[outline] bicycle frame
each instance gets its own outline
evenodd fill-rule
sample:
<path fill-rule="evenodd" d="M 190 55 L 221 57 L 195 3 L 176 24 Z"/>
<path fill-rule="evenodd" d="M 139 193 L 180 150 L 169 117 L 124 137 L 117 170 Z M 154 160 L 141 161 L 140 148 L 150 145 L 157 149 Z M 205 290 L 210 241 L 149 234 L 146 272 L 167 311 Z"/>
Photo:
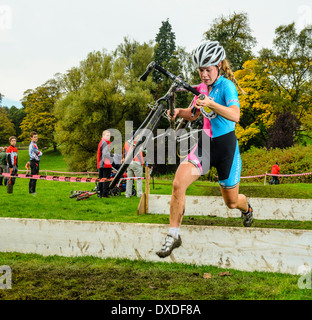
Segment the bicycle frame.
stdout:
<path fill-rule="evenodd" d="M 133 159 L 138 155 L 141 150 L 144 150 L 150 139 L 153 131 L 157 128 L 160 120 L 166 109 L 170 109 L 170 114 L 174 115 L 174 103 L 172 103 L 175 92 L 180 89 L 184 89 L 191 92 L 196 95 L 201 99 L 205 99 L 205 96 L 183 80 L 181 76 L 176 76 L 155 63 L 156 62 L 151 62 L 147 67 L 146 71 L 139 79 L 139 81 L 145 81 L 150 73 L 155 69 L 171 79 L 173 82 L 171 86 L 165 95 L 157 100 L 152 109 L 137 131 L 135 136 L 129 142 L 129 151 L 124 161 L 111 182 L 110 181 L 109 188 L 112 189 L 117 184 Z M 171 128 L 175 125 L 171 120 Z M 170 117 L 165 113 L 165 114 L 170 122 Z"/>

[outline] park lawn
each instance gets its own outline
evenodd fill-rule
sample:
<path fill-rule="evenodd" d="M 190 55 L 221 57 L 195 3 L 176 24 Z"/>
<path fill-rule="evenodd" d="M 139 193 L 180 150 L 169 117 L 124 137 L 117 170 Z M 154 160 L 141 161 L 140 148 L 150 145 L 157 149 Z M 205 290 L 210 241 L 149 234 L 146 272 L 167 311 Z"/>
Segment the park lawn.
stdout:
<path fill-rule="evenodd" d="M 244 272 L 231 269 L 222 269 L 211 266 L 199 266 L 183 264 L 160 262 L 134 261 L 123 259 L 104 259 L 93 257 L 71 257 L 49 256 L 45 257 L 34 254 L 23 254 L 22 253 L 0 253 L 0 265 L 10 266 L 12 273 L 12 289 L 0 290 L 0 300 L 168 300 L 311 300 L 312 296 L 310 289 L 300 289 L 298 285 L 299 276 L 286 274 L 263 272 Z M 228 276 L 220 276 L 219 272 L 227 272 Z M 204 274 L 210 274 L 209 278 L 204 278 Z"/>
<path fill-rule="evenodd" d="M 45 257 L 34 254 L 12 253 L 0 253 L 0 265 L 10 266 L 12 270 L 12 289 L 0 291 L 0 300 L 121 300 L 280 300 L 312 300 L 311 290 L 298 288 L 299 276 L 286 274 L 263 272 L 245 272 L 229 269 L 222 269 L 211 266 L 200 266 L 160 262 L 132 261 L 124 259 L 103 259 L 92 257 L 67 257 L 51 256 Z M 17 179 L 13 194 L 7 194 L 4 187 L 0 187 L 1 217 L 52 219 L 82 220 L 142 223 L 159 223 L 168 224 L 170 218 L 165 215 L 136 215 L 139 199 L 135 197 L 127 199 L 123 196 L 106 199 L 99 199 L 95 196 L 83 201 L 78 201 L 69 198 L 71 190 L 91 190 L 95 185 L 91 183 L 68 183 L 48 181 L 37 181 L 37 196 L 28 195 L 28 179 Z M 241 188 L 246 187 L 246 193 L 256 189 L 254 196 L 265 196 L 278 197 L 282 192 L 289 197 L 296 198 L 299 193 L 301 198 L 311 198 L 311 186 L 302 184 L 270 186 L 252 183 L 243 183 Z M 242 226 L 241 219 L 209 217 L 188 217 L 184 218 L 183 224 Z M 271 227 L 312 229 L 312 223 L 299 221 L 261 221 L 256 219 L 253 226 L 258 227 Z M 187 190 L 188 195 L 221 195 L 217 184 L 198 181 Z M 42 157 L 41 168 L 47 170 L 68 171 L 61 155 L 45 153 L 46 163 Z M 171 194 L 172 180 L 158 179 L 150 187 L 151 193 Z M 230 271 L 230 276 L 220 276 L 219 272 Z M 204 273 L 208 273 L 212 276 L 204 279 Z"/>
<path fill-rule="evenodd" d="M 43 151 L 43 155 L 40 161 L 40 170 L 44 170 L 61 171 L 65 172 L 69 170 L 68 169 L 66 162 L 65 162 L 60 150 L 54 151 L 50 149 Z M 19 170 L 25 170 L 26 163 L 29 161 L 29 155 L 28 150 L 18 150 L 18 166 Z"/>
<path fill-rule="evenodd" d="M 78 220 L 93 221 L 121 222 L 132 223 L 149 223 L 168 224 L 170 216 L 161 214 L 153 214 L 137 215 L 137 210 L 140 200 L 138 197 L 125 198 L 124 194 L 117 197 L 98 199 L 95 194 L 88 199 L 79 201 L 69 198 L 71 191 L 78 190 L 83 190 L 90 191 L 96 186 L 92 183 L 73 183 L 41 180 L 37 181 L 37 195 L 30 195 L 28 192 L 29 179 L 17 179 L 13 194 L 7 194 L 4 187 L 0 187 L 0 202 L 4 204 L 3 208 L 0 212 L 0 217 L 44 219 Z M 242 227 L 242 222 L 240 218 L 227 218 L 204 216 L 185 216 L 183 220 L 183 225 L 196 225 L 225 226 Z M 312 221 L 263 220 L 256 220 L 256 210 L 253 227 L 297 229 L 301 229 L 312 230 Z M 155 188 L 151 187 L 151 193 L 171 194 L 171 183 L 160 181 L 161 185 L 155 184 Z M 194 194 L 195 190 L 189 189 L 188 194 Z M 218 190 L 217 186 L 212 186 L 211 190 Z M 200 190 L 205 190 L 205 188 L 200 188 Z"/>
<path fill-rule="evenodd" d="M 78 201 L 69 198 L 71 191 L 78 190 L 90 191 L 95 187 L 95 183 L 75 183 L 37 180 L 37 195 L 28 195 L 28 179 L 17 178 L 13 194 L 7 194 L 4 186 L 0 187 L 0 203 L 4 204 L 0 213 L 0 217 L 48 219 L 83 220 L 96 221 L 168 224 L 169 219 L 168 215 L 153 215 L 149 214 L 137 216 L 137 210 L 140 199 L 135 196 L 127 200 L 123 194 L 118 197 L 100 199 L 93 195 L 89 199 Z M 250 197 L 295 198 L 303 198 L 310 199 L 312 195 L 312 184 L 306 184 L 300 183 L 296 184 L 266 185 L 262 183 L 242 182 L 240 191 Z M 224 218 L 204 216 L 196 216 L 192 217 L 186 216 L 183 221 L 184 225 L 239 226 L 243 226 L 240 218 Z M 253 227 L 312 229 L 312 221 L 288 221 L 266 220 L 256 220 L 256 209 Z M 40 166 L 44 170 L 49 170 L 67 172 L 67 167 L 60 152 L 54 152 L 50 150 L 44 152 Z M 218 184 L 204 181 L 197 181 L 187 189 L 187 195 L 212 196 L 221 196 Z M 171 194 L 172 188 L 172 180 L 155 177 L 150 184 L 150 192 L 154 194 Z M 19 150 L 20 162 L 26 162 L 28 155 L 27 150 Z"/>

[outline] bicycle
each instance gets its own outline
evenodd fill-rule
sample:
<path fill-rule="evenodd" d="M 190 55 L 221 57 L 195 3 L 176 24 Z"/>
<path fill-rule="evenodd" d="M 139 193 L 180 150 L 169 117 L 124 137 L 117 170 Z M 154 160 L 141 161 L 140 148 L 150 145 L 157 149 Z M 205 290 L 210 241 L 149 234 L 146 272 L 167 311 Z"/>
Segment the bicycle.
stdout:
<path fill-rule="evenodd" d="M 174 124 L 164 110 L 169 109 L 172 116 L 174 113 L 174 103 L 172 103 L 176 91 L 183 89 L 192 92 L 202 100 L 206 97 L 194 88 L 194 87 L 183 81 L 182 76 L 176 76 L 167 70 L 153 62 L 148 65 L 144 74 L 140 77 L 138 81 L 145 81 L 150 73 L 155 69 L 173 81 L 173 82 L 165 95 L 157 100 L 151 109 L 152 109 L 136 132 L 138 133 L 131 140 L 129 144 L 130 146 L 129 151 L 124 161 L 117 172 L 114 178 L 109 184 L 109 188 L 113 189 L 121 178 L 131 162 L 139 153 L 142 150 L 144 150 L 150 139 L 154 130 L 157 128 L 160 120 L 164 113 L 168 120 L 171 122 L 170 127 L 174 129 Z M 180 121 L 179 125 L 177 126 L 176 130 L 180 129 L 185 123 L 184 121 Z M 193 110 L 192 114 L 195 114 L 196 110 Z"/>
<path fill-rule="evenodd" d="M 111 190 L 110 188 L 110 195 L 115 196 L 120 196 L 121 194 L 121 193 L 126 191 L 127 175 L 128 174 L 123 174 L 123 176 L 118 182 Z M 136 191 L 134 183 L 132 186 L 132 196 L 136 196 L 137 192 Z M 111 177 L 114 177 L 117 171 L 115 168 L 112 173 Z"/>
<path fill-rule="evenodd" d="M 71 193 L 69 197 L 71 198 L 75 198 L 87 192 L 89 191 L 87 191 L 83 190 L 85 191 L 79 190 L 74 190 L 76 191 L 71 191 Z"/>
<path fill-rule="evenodd" d="M 96 183 L 96 185 L 95 188 L 90 191 L 84 190 L 79 190 L 71 191 L 70 198 L 76 198 L 77 201 L 86 199 L 93 195 L 97 194 L 98 187 Z"/>

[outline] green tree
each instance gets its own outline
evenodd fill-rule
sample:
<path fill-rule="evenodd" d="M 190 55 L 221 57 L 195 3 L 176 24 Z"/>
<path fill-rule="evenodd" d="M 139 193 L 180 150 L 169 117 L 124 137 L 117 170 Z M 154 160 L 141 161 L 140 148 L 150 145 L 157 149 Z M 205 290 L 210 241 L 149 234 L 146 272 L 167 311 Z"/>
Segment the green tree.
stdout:
<path fill-rule="evenodd" d="M 20 127 L 22 132 L 20 138 L 25 141 L 30 141 L 30 131 L 37 131 L 39 138 L 38 145 L 42 147 L 49 147 L 51 144 L 56 151 L 56 143 L 54 139 L 54 130 L 56 119 L 53 113 L 54 105 L 60 94 L 60 85 L 55 79 L 51 79 L 35 89 L 34 90 L 30 89 L 24 92 L 24 96 L 21 103 L 25 106 L 25 111 L 26 115 L 21 123 Z"/>
<path fill-rule="evenodd" d="M 17 136 L 20 136 L 22 132 L 20 127 L 21 123 L 26 115 L 24 106 L 23 108 L 18 108 L 14 106 L 10 107 L 11 108 L 5 107 L 5 108 L 7 111 L 8 116 L 11 121 L 13 122 L 15 130 Z"/>
<path fill-rule="evenodd" d="M 275 120 L 274 109 L 274 105 L 271 99 L 271 93 L 272 87 L 268 76 L 259 72 L 260 66 L 258 60 L 256 59 L 245 62 L 243 70 L 237 70 L 234 75 L 241 87 L 248 94 L 239 96 L 241 113 L 240 120 L 236 127 L 236 132 L 242 152 L 248 150 L 251 146 L 262 147 L 267 146 L 268 134 L 268 130 L 273 124 Z"/>
<path fill-rule="evenodd" d="M 16 134 L 14 127 L 14 125 L 10 120 L 8 116 L 6 108 L 0 107 L 0 144 L 7 145 L 9 144 L 9 140 L 8 142 L 9 137 Z"/>
<path fill-rule="evenodd" d="M 175 42 L 176 38 L 175 34 L 172 30 L 172 26 L 169 22 L 169 18 L 165 21 L 163 21 L 158 33 L 155 38 L 156 43 L 154 53 L 154 60 L 158 65 L 162 66 L 170 71 L 175 71 L 171 69 L 174 65 L 174 59 L 176 59 L 176 44 Z M 164 81 L 164 76 L 158 72 L 155 72 L 153 75 L 154 81 L 159 84 Z"/>
<path fill-rule="evenodd" d="M 173 30 L 168 18 L 165 22 L 164 20 L 155 38 L 155 44 L 153 60 L 160 66 L 176 75 L 182 75 L 183 67 L 181 61 L 178 56 L 178 52 L 175 41 L 177 39 Z M 171 85 L 172 81 L 157 71 L 153 71 L 153 80 L 157 85 L 156 89 L 153 93 L 155 100 L 163 96 L 167 91 Z M 180 56 L 184 49 L 180 49 Z"/>
<path fill-rule="evenodd" d="M 204 38 L 208 40 L 218 41 L 225 49 L 228 61 L 231 63 L 233 71 L 235 71 L 243 68 L 243 64 L 247 61 L 253 59 L 254 57 L 252 50 L 255 46 L 257 42 L 255 37 L 252 35 L 252 31 L 249 25 L 249 21 L 247 13 L 234 13 L 227 16 L 222 15 L 214 20 L 209 30 L 204 33 Z"/>
<path fill-rule="evenodd" d="M 154 51 L 152 44 L 148 43 L 141 44 L 137 41 L 133 41 L 128 38 L 124 38 L 124 42 L 119 45 L 115 51 L 114 54 L 116 58 L 114 65 L 115 74 L 120 73 L 120 79 L 119 84 L 122 92 L 124 92 L 123 97 L 123 110 L 122 114 L 124 119 L 127 120 L 133 121 L 134 129 L 136 129 L 140 126 L 149 110 L 145 107 L 147 103 L 152 102 L 151 89 L 156 87 L 152 81 L 152 77 L 150 77 L 144 82 L 138 82 L 139 77 L 145 72 L 147 65 L 151 62 Z M 120 128 L 123 133 L 124 128 Z"/>
<path fill-rule="evenodd" d="M 305 130 L 300 130 L 294 128 L 302 128 L 304 118 L 311 113 L 312 105 L 311 89 L 312 81 L 312 28 L 306 28 L 297 33 L 295 27 L 295 23 L 278 27 L 275 31 L 276 36 L 273 41 L 274 49 L 265 49 L 261 50 L 259 60 L 261 64 L 261 72 L 268 75 L 273 89 L 271 92 L 271 99 L 274 103 L 274 114 L 279 115 L 290 112 L 296 117 L 298 126 L 291 126 L 296 130 L 292 133 L 300 139 L 302 134 Z M 281 118 L 287 121 L 287 117 L 281 117 L 279 123 L 282 123 Z"/>
<path fill-rule="evenodd" d="M 103 52 L 91 52 L 85 60 L 80 63 L 79 69 L 71 69 L 64 77 L 64 83 L 66 83 L 68 92 L 61 97 L 57 102 L 54 109 L 54 113 L 57 119 L 55 131 L 55 138 L 58 143 L 62 145 L 62 151 L 68 164 L 70 169 L 82 171 L 89 170 L 95 170 L 96 159 L 94 158 L 101 135 L 101 131 L 115 125 L 118 119 L 120 119 L 114 109 L 119 110 L 118 106 L 122 103 L 118 95 L 118 81 L 112 81 L 113 60 L 111 56 Z M 72 86 L 74 78 L 74 83 L 80 83 L 80 86 Z"/>
<path fill-rule="evenodd" d="M 56 103 L 54 110 L 57 121 L 55 135 L 57 142 L 62 145 L 61 149 L 71 170 L 83 171 L 88 170 L 96 171 L 96 157 L 97 149 L 103 130 L 112 128 L 119 130 L 123 136 L 125 129 L 125 120 L 134 120 L 134 127 L 141 122 L 146 112 L 146 104 L 152 101 L 152 97 L 150 93 L 151 80 L 144 83 L 137 81 L 139 76 L 146 69 L 144 63 L 151 60 L 153 50 L 151 46 L 147 44 L 142 45 L 125 38 L 123 42 L 112 55 L 105 52 L 91 52 L 86 59 L 80 62 L 80 66 L 70 70 L 65 74 L 62 81 L 64 94 Z"/>
<path fill-rule="evenodd" d="M 158 64 L 175 75 L 181 75 L 186 82 L 192 81 L 194 72 L 191 54 L 187 53 L 185 49 L 176 45 L 176 37 L 168 18 L 165 22 L 164 20 L 155 38 L 155 46 L 153 60 Z M 156 70 L 153 73 L 153 79 L 157 86 L 152 91 L 155 101 L 165 94 L 173 82 Z M 190 102 L 193 96 L 187 92 L 178 92 L 175 97 L 175 105 L 181 107 L 186 107 Z M 168 128 L 168 121 L 165 119 L 161 119 L 159 126 L 161 128 Z"/>

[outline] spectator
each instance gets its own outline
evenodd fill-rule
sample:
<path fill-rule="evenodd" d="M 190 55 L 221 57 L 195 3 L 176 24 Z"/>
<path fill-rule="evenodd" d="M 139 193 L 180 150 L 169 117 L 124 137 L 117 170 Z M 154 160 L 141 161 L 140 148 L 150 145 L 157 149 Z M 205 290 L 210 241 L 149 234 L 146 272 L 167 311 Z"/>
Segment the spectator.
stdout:
<path fill-rule="evenodd" d="M 0 174 L 3 173 L 7 173 L 7 157 L 5 149 L 2 147 L 0 147 Z M 6 185 L 6 183 L 7 179 L 2 176 L 0 176 L 0 186 L 5 185 Z"/>
<path fill-rule="evenodd" d="M 100 142 L 99 142 L 97 154 L 97 167 L 99 174 L 99 179 L 104 178 L 109 179 L 111 175 L 113 158 L 110 152 L 110 142 L 111 144 L 110 137 L 110 131 L 106 130 L 104 130 L 102 134 L 102 138 Z M 104 198 L 109 198 L 109 181 L 104 181 L 106 182 L 101 182 L 97 185 L 99 186 L 98 195 L 99 198 L 106 197 Z"/>
<path fill-rule="evenodd" d="M 30 137 L 31 141 L 29 146 L 30 166 L 31 171 L 31 175 L 38 175 L 39 173 L 39 164 L 42 154 L 42 152 L 38 149 L 37 145 L 38 137 L 37 133 L 33 130 L 30 134 Z M 36 192 L 36 184 L 37 180 L 35 179 L 30 179 L 29 184 L 29 193 L 34 195 L 38 194 Z"/>
<path fill-rule="evenodd" d="M 143 175 L 143 168 L 144 162 L 143 157 L 143 153 L 141 150 L 138 155 L 132 160 L 128 167 L 127 172 L 127 176 L 128 178 L 137 177 L 142 177 Z M 126 190 L 125 194 L 126 198 L 130 198 L 132 195 L 133 183 L 134 183 L 133 179 L 131 179 L 126 181 Z M 142 180 L 138 178 L 137 183 L 137 197 L 141 197 L 142 195 Z M 129 152 L 130 148 L 129 144 L 130 140 L 126 141 L 126 142 L 124 146 L 123 155 L 123 161 Z M 134 138 L 134 133 L 136 132 L 132 132 L 133 140 Z"/>
<path fill-rule="evenodd" d="M 122 155 L 120 154 L 113 154 L 113 161 L 112 165 L 114 169 L 119 170 L 120 166 L 121 168 Z"/>
<path fill-rule="evenodd" d="M 8 172 L 11 174 L 9 175 L 13 175 L 17 174 L 18 170 L 18 151 L 16 147 L 16 137 L 12 135 L 9 139 L 10 145 L 7 149 L 6 154 L 7 152 L 7 164 Z M 9 178 L 7 182 L 7 193 L 13 193 L 13 187 L 15 183 L 16 178 L 10 177 Z"/>
<path fill-rule="evenodd" d="M 274 166 L 273 164 L 271 171 L 271 174 L 279 174 L 280 172 L 280 170 L 278 162 L 276 162 Z M 272 176 L 272 184 L 278 184 L 280 183 L 279 178 L 278 176 Z"/>

